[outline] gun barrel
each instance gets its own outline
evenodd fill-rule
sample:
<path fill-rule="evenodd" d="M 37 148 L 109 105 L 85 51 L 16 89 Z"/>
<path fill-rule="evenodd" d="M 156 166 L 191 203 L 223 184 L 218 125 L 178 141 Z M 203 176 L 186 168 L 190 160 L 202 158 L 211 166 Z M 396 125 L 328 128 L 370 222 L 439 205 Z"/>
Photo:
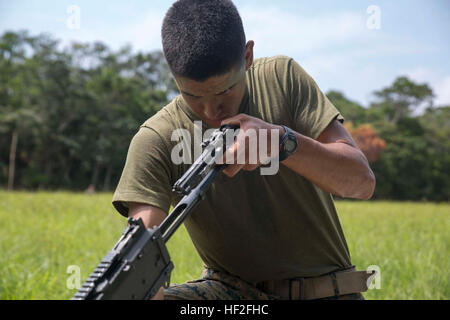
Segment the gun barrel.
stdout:
<path fill-rule="evenodd" d="M 187 195 L 182 198 L 177 205 L 172 211 L 159 226 L 160 231 L 163 235 L 163 241 L 167 242 L 172 235 L 176 230 L 183 222 L 192 211 L 203 198 L 204 194 L 217 175 L 226 165 L 220 165 L 214 167 L 198 185 Z"/>

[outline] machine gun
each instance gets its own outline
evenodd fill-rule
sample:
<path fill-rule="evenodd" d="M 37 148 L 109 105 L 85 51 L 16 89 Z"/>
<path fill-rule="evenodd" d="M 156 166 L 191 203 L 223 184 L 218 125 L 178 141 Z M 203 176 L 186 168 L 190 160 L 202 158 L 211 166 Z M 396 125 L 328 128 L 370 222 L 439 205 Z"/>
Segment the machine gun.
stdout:
<path fill-rule="evenodd" d="M 224 154 L 225 150 L 229 147 L 228 143 L 235 140 L 237 125 L 224 125 L 213 132 L 212 137 L 202 143 L 204 150 L 200 157 L 192 164 L 186 172 L 173 186 L 173 191 L 185 195 L 172 211 L 158 227 L 147 229 L 140 218 L 138 219 L 129 218 L 127 226 L 118 241 L 102 260 L 73 298 L 73 300 L 114 300 L 149 299 L 153 297 L 162 286 L 167 287 L 170 281 L 170 275 L 174 267 L 165 244 L 181 224 L 203 198 L 206 191 L 215 178 L 226 165 L 216 163 Z M 229 134 L 233 135 L 233 140 L 229 139 Z"/>

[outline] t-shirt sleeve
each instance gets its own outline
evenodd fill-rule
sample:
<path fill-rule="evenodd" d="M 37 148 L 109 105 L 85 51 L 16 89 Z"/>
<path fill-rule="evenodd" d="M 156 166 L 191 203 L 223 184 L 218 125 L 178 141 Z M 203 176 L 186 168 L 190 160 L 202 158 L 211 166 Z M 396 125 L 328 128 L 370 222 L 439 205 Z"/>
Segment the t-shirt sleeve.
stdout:
<path fill-rule="evenodd" d="M 142 203 L 157 207 L 167 213 L 170 207 L 171 197 L 171 179 L 172 171 L 170 157 L 168 150 L 158 132 L 149 127 L 141 127 L 130 143 L 125 165 L 117 187 L 113 196 L 112 202 L 115 208 L 124 216 L 128 216 L 128 202 L 135 202 Z"/>
<path fill-rule="evenodd" d="M 343 124 L 344 118 L 337 109 L 322 92 L 316 83 L 312 78 L 295 60 L 291 59 L 289 69 L 290 81 L 291 105 L 294 109 L 293 110 L 294 122 L 296 127 L 296 131 L 316 140 L 329 124 L 335 119 L 339 120 Z"/>

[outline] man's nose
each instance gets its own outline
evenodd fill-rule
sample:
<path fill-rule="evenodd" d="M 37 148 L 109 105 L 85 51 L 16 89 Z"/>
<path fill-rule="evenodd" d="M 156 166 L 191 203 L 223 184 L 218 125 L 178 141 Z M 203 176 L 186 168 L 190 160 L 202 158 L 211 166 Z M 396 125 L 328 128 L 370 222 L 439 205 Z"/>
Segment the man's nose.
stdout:
<path fill-rule="evenodd" d="M 204 112 L 207 118 L 211 119 L 215 119 L 219 117 L 222 110 L 220 103 L 218 100 L 219 99 L 211 99 L 204 103 Z"/>

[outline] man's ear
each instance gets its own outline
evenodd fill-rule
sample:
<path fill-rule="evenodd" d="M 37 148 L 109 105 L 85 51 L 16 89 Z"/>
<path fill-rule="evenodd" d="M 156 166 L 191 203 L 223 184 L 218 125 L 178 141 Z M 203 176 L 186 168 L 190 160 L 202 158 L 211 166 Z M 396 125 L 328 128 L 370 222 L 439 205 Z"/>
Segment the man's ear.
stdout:
<path fill-rule="evenodd" d="M 247 42 L 245 50 L 245 70 L 247 71 L 251 66 L 253 62 L 253 52 L 254 42 L 255 41 L 251 40 Z"/>

